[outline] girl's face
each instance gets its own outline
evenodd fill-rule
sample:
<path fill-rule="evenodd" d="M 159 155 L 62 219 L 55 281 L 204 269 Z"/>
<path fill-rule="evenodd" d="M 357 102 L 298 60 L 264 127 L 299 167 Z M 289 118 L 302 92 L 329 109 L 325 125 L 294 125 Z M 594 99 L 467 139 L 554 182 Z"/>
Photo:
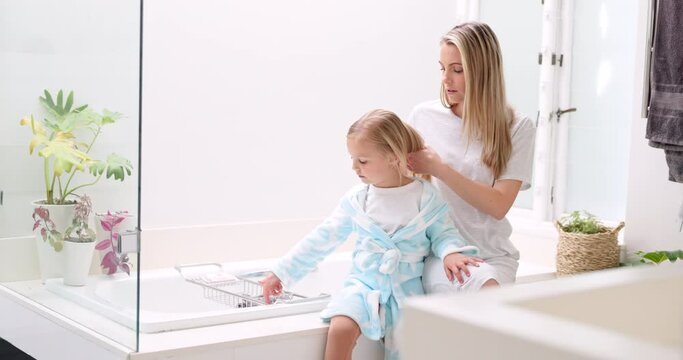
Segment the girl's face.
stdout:
<path fill-rule="evenodd" d="M 454 45 L 445 43 L 441 45 L 439 62 L 442 74 L 442 81 L 448 102 L 454 106 L 453 111 L 460 116 L 462 115 L 462 105 L 464 101 L 465 91 L 465 79 L 461 56 L 459 49 Z"/>
<path fill-rule="evenodd" d="M 354 135 L 347 136 L 347 148 L 352 160 L 352 168 L 356 173 L 363 183 L 373 185 L 377 187 L 395 187 L 400 186 L 402 177 L 399 173 L 397 166 L 397 160 L 393 157 L 382 152 L 373 144 L 366 140 L 362 136 Z"/>

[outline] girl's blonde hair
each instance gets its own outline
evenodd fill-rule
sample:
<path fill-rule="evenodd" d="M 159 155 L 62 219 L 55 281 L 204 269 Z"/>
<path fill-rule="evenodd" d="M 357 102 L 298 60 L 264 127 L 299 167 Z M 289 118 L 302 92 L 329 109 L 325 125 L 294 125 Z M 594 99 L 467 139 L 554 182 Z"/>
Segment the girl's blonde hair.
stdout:
<path fill-rule="evenodd" d="M 402 121 L 395 113 L 386 110 L 376 109 L 364 114 L 361 118 L 352 124 L 348 131 L 347 136 L 359 136 L 375 145 L 380 151 L 386 154 L 395 156 L 398 162 L 397 167 L 400 174 L 414 174 L 408 169 L 407 162 L 408 154 L 417 151 L 424 149 L 424 141 L 417 131 L 407 124 Z M 427 180 L 431 179 L 429 175 L 423 174 L 419 176 Z"/>
<path fill-rule="evenodd" d="M 465 79 L 465 93 L 463 105 L 463 119 L 465 130 L 468 140 L 480 139 L 483 147 L 481 159 L 484 164 L 492 170 L 495 180 L 499 177 L 505 169 L 512 152 L 512 144 L 510 130 L 510 126 L 514 118 L 514 112 L 507 102 L 504 82 L 502 56 L 499 43 L 495 34 L 487 24 L 476 22 L 466 22 L 455 27 L 442 37 L 441 44 L 453 45 L 457 47 L 461 55 Z M 447 100 L 444 87 L 442 82 L 441 87 L 441 103 L 448 108 L 452 106 Z"/>

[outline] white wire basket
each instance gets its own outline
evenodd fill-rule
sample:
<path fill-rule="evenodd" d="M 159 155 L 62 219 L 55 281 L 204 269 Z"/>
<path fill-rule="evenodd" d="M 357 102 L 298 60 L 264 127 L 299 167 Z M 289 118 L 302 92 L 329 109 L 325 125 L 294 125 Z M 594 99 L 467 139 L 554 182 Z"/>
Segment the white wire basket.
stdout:
<path fill-rule="evenodd" d="M 235 308 L 245 308 L 266 305 L 263 295 L 263 289 L 258 280 L 263 278 L 269 273 L 266 271 L 259 271 L 234 275 L 224 272 L 221 264 L 215 263 L 207 263 L 203 264 L 183 265 L 174 267 L 186 281 L 199 285 L 203 288 L 203 294 L 204 298 Z M 330 296 L 329 294 L 321 294 L 315 297 L 308 297 L 288 291 L 284 291 L 276 296 L 271 296 L 271 304 L 290 304 L 324 299 Z M 182 271 L 189 268 L 208 267 L 218 267 L 219 271 L 205 272 L 200 272 L 193 275 L 187 275 Z"/>

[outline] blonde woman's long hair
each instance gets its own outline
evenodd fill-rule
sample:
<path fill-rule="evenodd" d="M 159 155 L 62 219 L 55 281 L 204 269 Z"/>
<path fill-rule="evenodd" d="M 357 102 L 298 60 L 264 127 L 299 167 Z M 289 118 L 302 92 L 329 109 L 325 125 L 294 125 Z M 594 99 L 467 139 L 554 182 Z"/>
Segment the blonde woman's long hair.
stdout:
<path fill-rule="evenodd" d="M 465 92 L 462 117 L 466 135 L 469 141 L 479 138 L 483 146 L 481 160 L 494 173 L 494 180 L 499 178 L 505 169 L 512 152 L 512 143 L 510 131 L 510 126 L 514 118 L 514 112 L 507 102 L 504 82 L 502 56 L 499 43 L 495 34 L 487 24 L 476 22 L 468 22 L 456 26 L 442 37 L 441 43 L 456 46 L 461 54 L 465 79 Z M 448 103 L 442 82 L 441 87 L 441 103 L 449 109 L 452 105 Z"/>
<path fill-rule="evenodd" d="M 430 176 L 426 174 L 415 174 L 408 169 L 407 162 L 408 154 L 417 151 L 424 149 L 424 141 L 417 131 L 409 125 L 405 123 L 393 112 L 381 109 L 377 109 L 364 114 L 361 118 L 352 124 L 348 130 L 347 137 L 352 136 L 361 136 L 363 140 L 369 141 L 385 154 L 395 156 L 397 160 L 397 170 L 401 175 L 419 176 L 426 180 L 430 180 Z"/>

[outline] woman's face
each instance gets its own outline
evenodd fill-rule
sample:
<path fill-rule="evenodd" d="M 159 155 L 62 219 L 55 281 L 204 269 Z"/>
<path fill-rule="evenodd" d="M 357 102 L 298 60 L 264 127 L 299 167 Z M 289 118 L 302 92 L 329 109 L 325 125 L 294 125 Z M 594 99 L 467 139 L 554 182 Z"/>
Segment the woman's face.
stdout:
<path fill-rule="evenodd" d="M 460 51 L 455 45 L 449 44 L 441 44 L 439 64 L 440 64 L 442 75 L 442 81 L 448 102 L 455 107 L 453 109 L 456 114 L 461 115 L 462 104 L 464 100 L 465 92 L 465 82 L 464 71 Z"/>

